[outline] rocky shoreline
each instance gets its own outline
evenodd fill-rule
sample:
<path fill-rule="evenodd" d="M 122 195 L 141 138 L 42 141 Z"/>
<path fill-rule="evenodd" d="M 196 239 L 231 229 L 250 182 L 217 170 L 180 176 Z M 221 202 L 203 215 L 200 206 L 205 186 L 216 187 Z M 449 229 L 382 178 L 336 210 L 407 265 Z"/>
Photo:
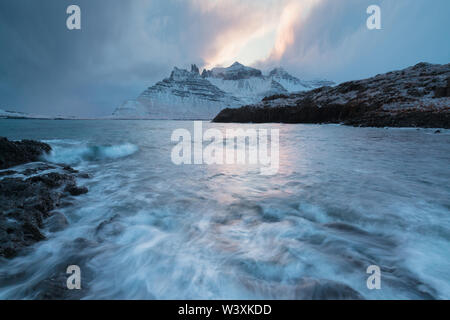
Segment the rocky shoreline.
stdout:
<path fill-rule="evenodd" d="M 64 229 L 68 223 L 64 215 L 56 210 L 70 204 L 70 198 L 89 192 L 87 188 L 77 186 L 77 179 L 86 179 L 90 176 L 65 165 L 42 162 L 41 156 L 51 151 L 51 147 L 47 144 L 33 140 L 11 141 L 5 138 L 0 138 L 0 258 L 12 258 L 23 253 L 26 248 L 46 238 L 43 231 L 54 232 Z"/>
<path fill-rule="evenodd" d="M 450 64 L 444 65 L 436 65 L 425 63 L 420 63 L 412 67 L 380 75 L 367 79 L 347 82 L 334 87 L 325 86 L 314 90 L 287 95 L 277 95 L 265 98 L 258 104 L 246 106 L 236 109 L 225 109 L 218 114 L 213 121 L 223 123 L 231 122 L 242 123 L 339 123 L 347 125 L 369 127 L 411 127 L 450 128 Z"/>

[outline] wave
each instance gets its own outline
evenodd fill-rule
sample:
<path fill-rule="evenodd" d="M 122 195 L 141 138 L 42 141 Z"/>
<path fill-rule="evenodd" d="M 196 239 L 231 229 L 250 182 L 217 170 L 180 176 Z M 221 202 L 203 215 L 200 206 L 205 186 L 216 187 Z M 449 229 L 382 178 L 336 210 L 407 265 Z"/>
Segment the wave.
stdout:
<path fill-rule="evenodd" d="M 131 155 L 138 151 L 138 146 L 129 143 L 109 146 L 75 146 L 72 144 L 65 144 L 64 146 L 51 144 L 52 150 L 50 154 L 44 156 L 44 160 L 55 163 L 62 163 L 74 165 L 84 161 L 99 161 L 103 160 L 123 158 Z"/>

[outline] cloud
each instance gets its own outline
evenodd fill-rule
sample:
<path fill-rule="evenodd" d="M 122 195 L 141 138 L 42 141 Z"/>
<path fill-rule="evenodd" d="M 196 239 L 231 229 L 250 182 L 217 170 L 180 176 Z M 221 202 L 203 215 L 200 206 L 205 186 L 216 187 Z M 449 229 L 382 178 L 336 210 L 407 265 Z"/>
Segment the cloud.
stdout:
<path fill-rule="evenodd" d="M 431 3 L 425 0 L 376 0 L 382 9 L 382 31 L 370 31 L 365 28 L 366 8 L 373 0 L 135 0 L 76 0 L 82 11 L 82 31 L 70 31 L 66 29 L 66 8 L 74 1 L 66 0 L 1 0 L 0 8 L 0 107 L 33 113 L 93 116 L 108 115 L 124 100 L 135 97 L 148 86 L 168 75 L 174 66 L 186 67 L 192 63 L 207 67 L 230 64 L 236 60 L 266 69 L 275 66 L 281 65 L 296 75 L 307 78 L 322 77 L 340 81 L 367 76 L 416 63 L 421 60 L 448 64 L 450 48 L 446 33 L 450 28 L 448 16 L 450 4 L 447 0 L 436 0 Z"/>
<path fill-rule="evenodd" d="M 272 2 L 268 3 L 251 1 L 224 0 L 222 1 L 194 1 L 195 6 L 203 16 L 201 20 L 201 29 L 206 28 L 215 35 L 206 43 L 204 43 L 204 50 L 202 50 L 206 68 L 210 68 L 219 65 L 225 65 L 230 64 L 236 60 L 240 59 L 240 54 L 243 48 L 253 40 L 263 37 L 276 28 L 281 4 Z"/>
<path fill-rule="evenodd" d="M 284 7 L 279 22 L 276 41 L 272 51 L 268 60 L 280 60 L 283 56 L 287 48 L 293 45 L 295 41 L 296 30 L 302 27 L 311 10 L 315 5 L 319 4 L 321 0 L 310 0 L 298 1 L 289 1 Z"/>
<path fill-rule="evenodd" d="M 281 50 L 276 50 L 269 58 L 258 61 L 255 65 L 264 69 L 280 64 L 300 77 L 323 77 L 338 81 L 343 81 L 372 76 L 376 74 L 406 67 L 422 61 L 437 63 L 450 63 L 450 42 L 443 41 L 445 30 L 450 29 L 450 21 L 444 12 L 450 12 L 450 2 L 443 0 L 430 1 L 422 0 L 411 1 L 403 0 L 392 1 L 388 0 L 347 0 L 343 1 L 323 0 L 310 6 L 308 14 L 295 22 L 287 24 L 291 31 L 286 33 L 288 41 L 282 43 Z M 367 15 L 366 8 L 374 3 L 380 5 L 382 12 L 382 30 L 368 30 L 366 26 Z"/>

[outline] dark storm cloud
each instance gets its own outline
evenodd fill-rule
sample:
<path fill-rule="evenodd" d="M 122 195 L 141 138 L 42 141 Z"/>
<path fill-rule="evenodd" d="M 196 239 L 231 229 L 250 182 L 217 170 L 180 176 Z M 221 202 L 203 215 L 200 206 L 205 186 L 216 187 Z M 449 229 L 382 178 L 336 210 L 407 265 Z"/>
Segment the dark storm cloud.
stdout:
<path fill-rule="evenodd" d="M 407 67 L 422 61 L 433 63 L 450 63 L 450 43 L 447 39 L 450 28 L 450 20 L 448 16 L 450 9 L 450 1 L 446 0 L 375 0 L 347 0 L 343 1 L 329 0 L 321 0 L 306 19 L 295 29 L 295 39 L 279 60 L 267 60 L 256 65 L 260 67 L 282 65 L 301 77 L 325 77 L 338 82 L 373 76 L 377 74 Z M 366 8 L 373 4 L 379 5 L 381 9 L 381 18 L 382 30 L 369 30 L 366 26 L 367 13 Z"/>
<path fill-rule="evenodd" d="M 105 45 L 121 35 L 120 24 L 110 24 L 120 15 L 126 13 L 129 9 L 125 1 L 107 1 L 112 6 L 104 6 L 106 1 L 76 1 L 82 7 L 82 31 L 69 31 L 66 27 L 66 9 L 72 2 L 61 0 L 31 1 L 20 0 L 10 1 L 0 1 L 0 43 L 2 47 L 0 61 L 2 107 L 16 107 L 26 112 L 56 114 L 94 114 L 98 112 L 90 112 L 98 102 L 94 96 L 94 87 L 97 81 L 103 81 L 101 74 L 96 74 L 97 67 L 102 65 Z"/>
<path fill-rule="evenodd" d="M 241 49 L 248 61 L 262 60 L 254 65 L 263 68 L 282 66 L 301 78 L 322 77 L 337 81 L 350 80 L 408 66 L 423 60 L 435 63 L 449 63 L 450 43 L 448 39 L 450 1 L 446 0 L 338 0 L 91 0 L 0 0 L 0 109 L 9 109 L 38 114 L 58 115 L 99 116 L 108 115 L 125 100 L 136 97 L 141 91 L 169 74 L 173 66 L 186 67 L 193 62 L 201 66 L 224 63 L 239 58 Z M 365 27 L 366 9 L 369 4 L 379 4 L 382 9 L 382 30 L 370 31 Z M 290 37 L 276 30 L 287 22 L 294 24 L 293 41 L 277 52 L 283 53 L 274 59 L 270 54 L 270 43 Z M 66 8 L 72 4 L 80 5 L 82 12 L 82 30 L 69 31 L 66 27 Z M 282 13 L 289 13 L 292 3 L 300 6 L 299 16 L 284 17 Z M 261 41 L 250 49 L 245 47 L 252 39 Z M 310 4 L 313 8 L 305 18 L 301 14 Z M 268 59 L 260 54 L 268 47 Z"/>
<path fill-rule="evenodd" d="M 216 42 L 217 36 L 229 28 L 238 28 L 249 23 L 252 14 L 237 6 L 238 2 L 223 1 L 217 6 L 212 2 L 192 0 L 187 1 L 169 0 L 165 1 L 139 0 L 126 1 L 118 0 L 1 0 L 0 8 L 0 108 L 17 110 L 31 113 L 94 116 L 110 114 L 124 100 L 135 97 L 148 86 L 168 75 L 174 66 L 186 67 L 192 62 L 203 66 L 205 56 L 212 55 L 219 49 Z M 81 7 L 82 30 L 69 31 L 66 27 L 66 8 L 74 3 Z"/>
<path fill-rule="evenodd" d="M 136 95 L 147 86 L 166 74 L 183 53 L 176 50 L 176 45 L 184 42 L 171 32 L 169 24 L 179 13 L 160 1 L 157 7 L 148 1 L 98 0 L 93 1 L 83 0 L 72 1 L 60 0 L 33 1 L 29 0 L 5 0 L 0 2 L 0 42 L 1 46 L 0 59 L 0 108 L 10 108 L 32 113 L 94 116 L 108 114 L 124 99 Z M 82 15 L 82 30 L 69 31 L 66 27 L 66 7 L 75 3 L 81 7 Z M 149 9 L 149 15 L 142 15 L 142 9 Z M 176 54 L 164 52 L 168 50 L 176 51 Z"/>

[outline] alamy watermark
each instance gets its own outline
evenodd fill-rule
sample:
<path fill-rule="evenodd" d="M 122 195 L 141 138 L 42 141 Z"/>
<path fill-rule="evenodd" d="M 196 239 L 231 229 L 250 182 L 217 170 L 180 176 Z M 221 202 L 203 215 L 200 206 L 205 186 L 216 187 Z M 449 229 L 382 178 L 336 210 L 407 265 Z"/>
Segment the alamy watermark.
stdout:
<path fill-rule="evenodd" d="M 68 30 L 80 30 L 81 28 L 81 10 L 79 6 L 77 5 L 70 5 L 69 7 L 68 5 L 66 12 L 69 16 L 66 21 L 66 25 Z"/>
<path fill-rule="evenodd" d="M 66 284 L 68 289 L 71 290 L 81 290 L 81 270 L 79 266 L 77 265 L 71 265 L 67 267 L 66 273 L 71 275 L 67 278 Z"/>
<path fill-rule="evenodd" d="M 67 7 L 66 12 L 69 16 L 66 21 L 67 29 L 72 30 L 81 30 L 81 10 L 80 6 L 73 4 Z M 366 25 L 369 30 L 381 30 L 381 10 L 380 6 L 376 5 L 371 5 L 367 8 L 366 13 L 370 15 L 366 21 Z"/>
<path fill-rule="evenodd" d="M 237 128 L 239 129 L 227 128 L 224 132 L 216 128 L 211 128 L 204 131 L 202 121 L 194 121 L 193 135 L 189 130 L 182 128 L 174 130 L 171 136 L 171 141 L 177 143 L 173 148 L 171 154 L 171 159 L 174 164 L 179 165 L 200 165 L 204 164 L 209 165 L 230 165 L 234 164 L 241 165 L 259 165 L 261 175 L 274 175 L 278 173 L 279 167 L 279 129 L 257 129 L 253 128 L 247 129 Z"/>
<path fill-rule="evenodd" d="M 381 270 L 379 266 L 375 265 L 372 265 L 367 268 L 366 273 L 370 275 L 367 280 L 366 284 L 368 289 L 371 290 L 375 290 L 373 289 L 380 290 L 381 288 Z"/>
<path fill-rule="evenodd" d="M 380 6 L 376 5 L 371 5 L 367 8 L 366 12 L 370 15 L 367 20 L 366 23 L 368 29 L 371 30 L 380 30 L 381 28 L 381 10 Z"/>

